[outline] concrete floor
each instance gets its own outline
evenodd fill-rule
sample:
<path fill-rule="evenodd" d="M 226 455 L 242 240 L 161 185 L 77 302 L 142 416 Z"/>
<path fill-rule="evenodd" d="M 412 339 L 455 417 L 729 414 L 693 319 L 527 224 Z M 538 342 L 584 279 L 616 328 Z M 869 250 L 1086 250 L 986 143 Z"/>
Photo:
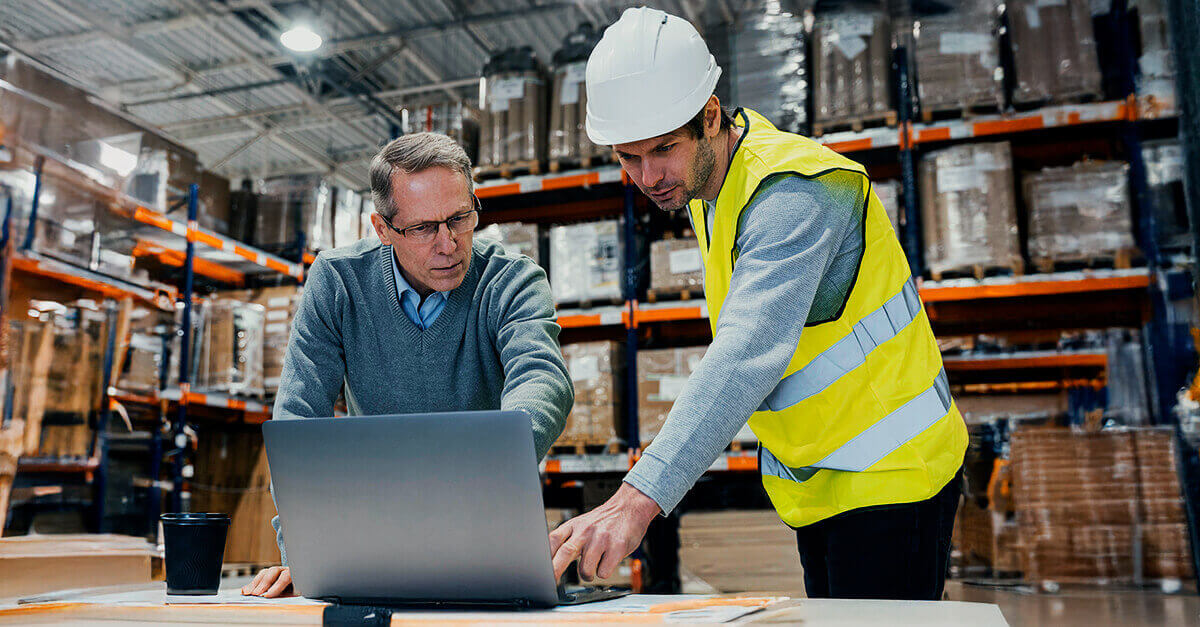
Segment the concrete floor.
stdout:
<path fill-rule="evenodd" d="M 1156 626 L 1200 626 L 1200 599 L 1194 588 L 1174 594 L 1165 594 L 1153 589 L 1140 590 L 1066 587 L 1054 594 L 1038 592 L 1030 587 L 987 587 L 967 584 L 961 581 L 949 581 L 946 588 L 950 600 L 996 603 L 1011 626 L 1095 627 L 1151 625 Z"/>

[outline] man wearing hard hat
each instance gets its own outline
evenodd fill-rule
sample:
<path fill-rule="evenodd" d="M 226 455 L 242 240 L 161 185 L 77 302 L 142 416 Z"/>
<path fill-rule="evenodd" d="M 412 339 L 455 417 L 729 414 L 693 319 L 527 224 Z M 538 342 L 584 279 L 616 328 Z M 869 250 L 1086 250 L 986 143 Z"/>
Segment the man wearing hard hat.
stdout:
<path fill-rule="evenodd" d="M 581 578 L 607 577 L 640 543 L 653 516 L 670 512 L 747 421 L 760 441 L 760 468 L 765 489 L 783 522 L 796 529 L 808 597 L 941 599 L 968 433 L 951 397 L 941 356 L 899 242 L 862 166 L 802 136 L 779 131 L 753 110 L 726 113 L 713 92 L 721 72 L 699 34 L 686 20 L 653 9 L 626 10 L 591 53 L 586 72 L 588 136 L 596 144 L 612 146 L 625 172 L 662 210 L 687 210 L 701 250 L 713 341 L 670 412 L 662 429 L 607 503 L 560 526 L 550 537 L 557 574 L 578 558 Z"/>

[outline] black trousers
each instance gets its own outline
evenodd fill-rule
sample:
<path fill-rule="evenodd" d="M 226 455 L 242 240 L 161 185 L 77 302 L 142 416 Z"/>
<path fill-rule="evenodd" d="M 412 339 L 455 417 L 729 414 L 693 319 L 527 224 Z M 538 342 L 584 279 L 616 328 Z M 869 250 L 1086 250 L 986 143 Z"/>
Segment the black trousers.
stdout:
<path fill-rule="evenodd" d="M 893 599 L 898 600 L 941 600 L 949 558 L 952 528 L 961 491 L 962 469 L 936 496 L 914 503 L 877 506 L 852 510 L 797 530 L 798 547 L 803 567 L 807 596 L 813 598 Z"/>

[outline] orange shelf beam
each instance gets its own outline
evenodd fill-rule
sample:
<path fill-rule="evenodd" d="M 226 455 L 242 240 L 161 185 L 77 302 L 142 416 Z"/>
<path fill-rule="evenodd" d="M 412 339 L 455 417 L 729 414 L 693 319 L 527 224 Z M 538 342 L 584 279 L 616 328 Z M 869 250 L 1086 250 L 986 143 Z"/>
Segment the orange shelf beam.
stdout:
<path fill-rule="evenodd" d="M 155 296 L 151 298 L 134 291 L 125 289 L 115 285 L 51 269 L 41 262 L 37 260 L 14 255 L 12 259 L 12 268 L 17 271 L 58 281 L 94 292 L 109 298 L 120 299 L 129 297 L 138 298 L 158 307 L 168 309 L 178 296 L 178 292 L 173 288 L 157 288 L 153 289 Z"/>
<path fill-rule="evenodd" d="M 234 254 L 252 263 L 292 277 L 302 281 L 304 277 L 304 270 L 302 265 L 290 262 L 211 232 L 198 226 L 175 221 L 156 211 L 140 206 L 134 206 L 131 218 L 135 220 L 176 234 L 187 238 L 193 242 L 204 244 L 214 249 L 221 250 Z"/>
<path fill-rule="evenodd" d="M 923 287 L 919 290 L 922 300 L 927 303 L 998 298 L 1008 298 L 1120 290 L 1138 290 L 1147 288 L 1150 284 L 1149 274 L 1143 275 L 1086 278 L 1073 280 L 1025 281 L 1021 282 L 941 287 Z"/>
<path fill-rule="evenodd" d="M 193 263 L 193 268 L 196 273 L 222 282 L 232 284 L 240 287 L 245 284 L 245 274 L 222 265 L 194 256 Z M 186 262 L 186 252 L 166 248 L 144 241 L 139 241 L 132 252 L 133 257 L 153 257 L 165 265 L 176 267 L 183 267 Z"/>
<path fill-rule="evenodd" d="M 1096 367 L 1103 368 L 1107 366 L 1107 355 L 1103 353 L 1083 353 L 1081 354 L 1067 354 L 1004 358 L 1004 357 L 974 359 L 970 358 L 964 359 L 944 358 L 943 363 L 948 371 L 976 371 L 1043 368 Z"/>

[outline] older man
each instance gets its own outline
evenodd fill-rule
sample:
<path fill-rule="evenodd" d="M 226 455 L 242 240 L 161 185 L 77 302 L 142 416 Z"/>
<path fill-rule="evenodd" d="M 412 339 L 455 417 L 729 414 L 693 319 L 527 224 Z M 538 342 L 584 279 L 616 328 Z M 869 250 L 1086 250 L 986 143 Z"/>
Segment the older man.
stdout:
<path fill-rule="evenodd" d="M 499 244 L 472 240 L 479 218 L 479 203 L 473 192 L 469 160 L 462 148 L 444 134 L 418 133 L 393 140 L 373 159 L 370 174 L 376 212 L 371 220 L 380 241 L 366 241 L 321 253 L 311 267 L 286 354 L 273 418 L 331 417 L 338 392 L 344 390 L 350 415 L 367 415 L 464 410 L 522 410 L 529 415 L 538 457 L 544 455 L 563 429 L 574 391 L 560 352 L 553 302 L 545 273 L 530 258 L 505 252 Z M 285 531 L 274 518 L 284 566 L 263 570 L 242 592 L 274 598 L 287 591 L 291 583 L 284 548 Z"/>

